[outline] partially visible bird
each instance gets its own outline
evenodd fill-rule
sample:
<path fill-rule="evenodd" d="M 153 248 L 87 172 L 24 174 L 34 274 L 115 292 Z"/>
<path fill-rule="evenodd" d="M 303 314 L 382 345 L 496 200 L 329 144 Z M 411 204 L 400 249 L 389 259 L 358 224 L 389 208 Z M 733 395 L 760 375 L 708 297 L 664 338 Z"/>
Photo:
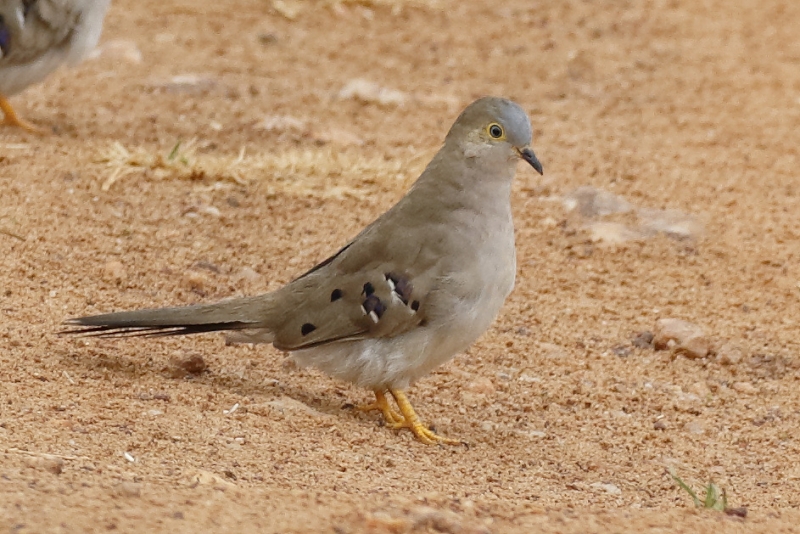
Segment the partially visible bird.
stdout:
<path fill-rule="evenodd" d="M 63 64 L 75 65 L 97 44 L 102 30 L 103 21 L 110 0 L 0 0 L 0 109 L 3 113 L 2 124 L 17 126 L 33 132 L 44 133 L 44 130 L 20 118 L 9 103 L 8 98 L 20 92 L 30 85 L 39 82 Z"/>
<path fill-rule="evenodd" d="M 409 428 L 419 440 L 427 444 L 455 442 L 439 435 L 423 425 L 402 390 L 471 345 L 490 326 L 514 285 L 516 270 L 514 230 L 510 198 L 517 162 L 523 159 L 541 174 L 542 167 L 529 145 L 533 134 L 529 120 L 522 107 L 506 99 L 487 97 L 475 101 L 462 112 L 449 131 L 443 145 L 405 197 L 366 228 L 336 254 L 273 293 L 203 305 L 122 312 L 72 319 L 65 324 L 80 327 L 71 333 L 146 336 L 176 335 L 229 330 L 233 341 L 273 344 L 276 348 L 290 352 L 297 364 L 314 366 L 335 377 L 372 389 L 377 400 L 364 408 L 380 410 L 391 428 Z M 388 405 L 387 392 L 394 398 L 400 413 Z"/>

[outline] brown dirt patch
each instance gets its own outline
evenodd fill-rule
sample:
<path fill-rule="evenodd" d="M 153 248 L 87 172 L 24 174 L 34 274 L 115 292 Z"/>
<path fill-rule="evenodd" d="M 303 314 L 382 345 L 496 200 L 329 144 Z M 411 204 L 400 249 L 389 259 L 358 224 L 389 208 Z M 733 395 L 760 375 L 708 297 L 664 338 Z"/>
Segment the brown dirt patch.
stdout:
<path fill-rule="evenodd" d="M 110 51 L 13 98 L 22 116 L 58 131 L 46 138 L 0 129 L 0 403 L 0 525 L 8 531 L 337 532 L 483 532 L 797 531 L 800 503 L 798 350 L 800 78 L 800 4 L 786 0 L 749 1 L 559 2 L 336 2 L 243 0 L 234 4 L 197 0 L 114 0 L 102 42 L 132 40 L 145 60 L 135 64 Z M 514 197 L 520 262 L 517 287 L 496 324 L 476 345 L 409 391 L 420 413 L 443 433 L 466 439 L 470 448 L 427 448 L 343 406 L 368 400 L 369 394 L 310 371 L 287 371 L 273 348 L 225 347 L 219 336 L 140 341 L 80 340 L 55 336 L 63 318 L 95 312 L 204 301 L 271 290 L 323 258 L 400 197 L 434 151 L 460 108 L 483 93 L 512 97 L 530 111 L 545 178 L 521 170 Z M 623 196 L 638 207 L 678 209 L 696 216 L 706 228 L 701 238 L 682 241 L 663 236 L 611 246 L 593 243 L 557 199 L 586 183 Z M 695 359 L 631 345 L 632 338 L 666 316 L 704 326 L 717 347 L 734 343 L 742 357 Z M 664 472 L 670 466 L 697 487 L 711 478 L 727 490 L 730 504 L 750 508 L 746 520 L 696 510 Z M 340 89 L 359 77 L 406 95 L 402 105 L 337 99 Z M 175 361 L 201 354 L 209 368 L 198 376 L 176 370 Z"/>

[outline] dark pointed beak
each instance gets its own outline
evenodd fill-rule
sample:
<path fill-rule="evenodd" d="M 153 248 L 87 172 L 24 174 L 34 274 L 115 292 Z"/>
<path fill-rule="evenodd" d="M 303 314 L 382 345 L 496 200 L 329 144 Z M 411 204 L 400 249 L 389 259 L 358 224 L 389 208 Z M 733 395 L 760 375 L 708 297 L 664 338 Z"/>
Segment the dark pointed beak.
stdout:
<path fill-rule="evenodd" d="M 521 158 L 531 165 L 540 175 L 543 175 L 543 169 L 542 165 L 531 148 L 527 147 L 522 149 L 518 149 L 519 154 Z"/>

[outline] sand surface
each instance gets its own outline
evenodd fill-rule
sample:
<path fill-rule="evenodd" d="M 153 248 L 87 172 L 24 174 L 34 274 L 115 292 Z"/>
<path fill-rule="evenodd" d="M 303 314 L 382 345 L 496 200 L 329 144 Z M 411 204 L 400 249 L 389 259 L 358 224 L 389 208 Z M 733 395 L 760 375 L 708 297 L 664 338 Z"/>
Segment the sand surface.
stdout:
<path fill-rule="evenodd" d="M 800 155 L 800 4 L 789 0 L 457 1 L 113 0 L 97 56 L 11 99 L 21 116 L 54 132 L 44 137 L 0 127 L 0 529 L 6 532 L 449 532 L 800 532 L 800 364 L 797 335 L 800 316 Z M 331 253 L 402 196 L 439 145 L 461 107 L 485 93 L 513 98 L 529 112 L 544 178 L 520 165 L 513 201 L 518 239 L 518 283 L 496 323 L 476 344 L 408 390 L 419 413 L 441 433 L 463 439 L 469 446 L 427 447 L 381 425 L 379 416 L 350 409 L 371 394 L 310 370 L 290 369 L 272 347 L 226 346 L 220 334 L 175 339 L 103 340 L 56 336 L 67 317 L 133 308 L 204 302 L 276 289 Z M 704 329 L 705 357 L 631 342 L 666 317 L 686 320 Z M 671 469 L 699 491 L 710 479 L 726 491 L 730 507 L 747 507 L 747 518 L 696 509 L 667 473 Z M 623 212 L 603 216 L 568 201 L 577 188 L 594 187 Z"/>

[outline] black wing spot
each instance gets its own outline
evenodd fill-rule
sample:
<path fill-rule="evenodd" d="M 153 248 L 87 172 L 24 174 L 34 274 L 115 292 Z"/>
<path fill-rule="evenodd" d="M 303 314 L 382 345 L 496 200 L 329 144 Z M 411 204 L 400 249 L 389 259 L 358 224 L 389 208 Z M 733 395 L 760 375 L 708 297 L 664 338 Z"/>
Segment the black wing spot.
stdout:
<path fill-rule="evenodd" d="M 342 298 L 343 294 L 342 290 L 340 289 L 334 289 L 331 294 L 330 301 L 333 302 Z"/>
<path fill-rule="evenodd" d="M 302 325 L 301 329 L 301 333 L 303 336 L 307 335 L 315 330 L 316 330 L 316 326 L 310 323 L 306 323 Z"/>
<path fill-rule="evenodd" d="M 404 303 L 404 304 L 408 304 L 413 288 L 411 283 L 407 279 L 403 278 L 397 282 L 395 291 Z"/>
<path fill-rule="evenodd" d="M 416 312 L 417 311 L 418 311 L 420 306 L 420 302 L 418 300 L 414 300 L 411 304 L 411 309 Z"/>
<path fill-rule="evenodd" d="M 363 289 L 363 294 L 368 297 L 370 296 L 374 293 L 374 289 L 373 285 L 369 282 L 368 282 L 364 284 Z"/>
<path fill-rule="evenodd" d="M 413 286 L 407 277 L 395 274 L 396 273 L 386 273 L 385 275 L 387 282 L 388 280 L 393 291 L 406 306 L 407 306 L 413 290 Z"/>
<path fill-rule="evenodd" d="M 386 307 L 376 295 L 369 295 L 365 300 L 363 304 L 363 308 L 366 314 L 370 314 L 374 313 L 379 320 L 386 311 Z"/>

